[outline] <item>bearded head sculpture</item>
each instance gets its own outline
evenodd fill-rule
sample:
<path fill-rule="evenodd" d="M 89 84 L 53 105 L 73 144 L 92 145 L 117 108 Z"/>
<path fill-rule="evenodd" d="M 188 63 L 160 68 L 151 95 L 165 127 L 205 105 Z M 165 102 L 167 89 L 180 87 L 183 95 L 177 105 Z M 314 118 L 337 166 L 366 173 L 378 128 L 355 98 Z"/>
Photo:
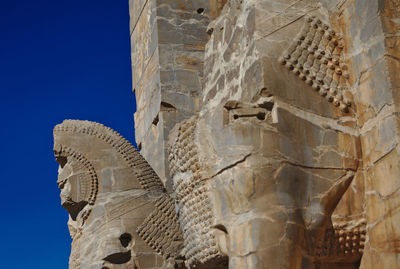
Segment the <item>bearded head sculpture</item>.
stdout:
<path fill-rule="evenodd" d="M 166 193 L 161 181 L 153 170 L 130 143 L 114 131 L 100 124 L 87 121 L 67 120 L 54 128 L 54 151 L 59 167 L 58 185 L 61 191 L 61 204 L 69 213 L 68 226 L 73 240 L 70 259 L 70 268 L 131 268 L 162 267 L 169 263 L 175 264 L 174 258 L 179 257 L 181 246 L 181 234 L 175 211 L 174 203 Z"/>

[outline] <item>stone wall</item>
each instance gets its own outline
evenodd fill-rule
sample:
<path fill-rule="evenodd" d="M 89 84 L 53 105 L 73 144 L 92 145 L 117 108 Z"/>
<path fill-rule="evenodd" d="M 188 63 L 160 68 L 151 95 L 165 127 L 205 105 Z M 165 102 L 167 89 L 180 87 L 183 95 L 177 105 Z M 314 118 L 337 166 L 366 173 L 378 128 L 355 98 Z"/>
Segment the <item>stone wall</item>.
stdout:
<path fill-rule="evenodd" d="M 400 3 L 396 1 L 379 0 L 373 1 L 354 1 L 344 2 L 332 15 L 341 14 L 337 25 L 344 31 L 348 47 L 348 61 L 352 71 L 350 76 L 354 86 L 353 93 L 357 114 L 363 157 L 363 165 L 361 171 L 364 178 L 365 190 L 365 209 L 367 224 L 367 240 L 363 258 L 361 262 L 361 268 L 398 268 L 400 264 L 399 252 L 400 228 L 398 224 L 400 220 L 400 214 L 398 210 L 400 175 L 398 168 L 399 160 L 399 153 L 398 142 L 400 137 L 398 112 L 399 98 L 399 57 Z"/>
<path fill-rule="evenodd" d="M 143 155 L 151 164 L 165 183 L 169 176 L 166 148 L 166 143 L 170 129 L 178 122 L 193 115 L 199 111 L 199 97 L 202 90 L 203 80 L 203 66 L 204 48 L 207 41 L 206 27 L 212 18 L 217 15 L 222 6 L 219 2 L 204 0 L 178 1 L 174 0 L 166 1 L 155 0 L 139 1 L 130 1 L 132 59 L 133 87 L 136 95 L 137 109 L 135 116 L 135 123 L 136 141 Z M 168 189 L 170 189 L 170 183 L 166 183 Z"/>

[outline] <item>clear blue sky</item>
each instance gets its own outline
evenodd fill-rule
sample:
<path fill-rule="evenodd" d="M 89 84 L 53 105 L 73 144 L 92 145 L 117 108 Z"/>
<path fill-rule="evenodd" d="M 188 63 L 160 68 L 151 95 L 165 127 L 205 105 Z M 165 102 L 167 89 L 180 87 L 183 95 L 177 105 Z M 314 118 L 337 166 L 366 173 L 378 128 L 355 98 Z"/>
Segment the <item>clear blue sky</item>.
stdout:
<path fill-rule="evenodd" d="M 57 269 L 68 268 L 68 258 L 70 250 L 70 240 L 67 228 L 67 215 L 64 209 L 60 206 L 59 193 L 56 182 L 58 166 L 54 159 L 52 151 L 52 127 L 66 118 L 90 120 L 100 122 L 118 131 L 132 142 L 134 138 L 133 117 L 135 106 L 131 85 L 129 22 L 128 0 L 35 0 L 0 0 L 0 115 L 1 119 L 0 136 L 1 141 L 0 170 L 1 175 L 0 216 L 0 269 L 10 269 L 23 268 Z"/>

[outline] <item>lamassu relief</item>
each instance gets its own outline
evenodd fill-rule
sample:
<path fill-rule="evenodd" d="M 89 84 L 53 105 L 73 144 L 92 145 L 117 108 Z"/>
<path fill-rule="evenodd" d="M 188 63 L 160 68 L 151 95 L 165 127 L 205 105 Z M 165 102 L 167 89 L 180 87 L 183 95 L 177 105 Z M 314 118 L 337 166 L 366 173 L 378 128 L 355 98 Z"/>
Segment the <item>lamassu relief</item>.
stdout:
<path fill-rule="evenodd" d="M 133 85 L 137 101 L 135 117 L 135 135 L 140 153 L 128 142 L 114 131 L 98 123 L 67 120 L 54 128 L 54 151 L 59 167 L 58 185 L 61 191 L 61 203 L 70 215 L 68 226 L 73 240 L 69 268 L 400 268 L 400 214 L 398 210 L 400 182 L 398 143 L 398 116 L 400 3 L 392 0 L 254 0 L 177 1 L 130 1 Z"/>

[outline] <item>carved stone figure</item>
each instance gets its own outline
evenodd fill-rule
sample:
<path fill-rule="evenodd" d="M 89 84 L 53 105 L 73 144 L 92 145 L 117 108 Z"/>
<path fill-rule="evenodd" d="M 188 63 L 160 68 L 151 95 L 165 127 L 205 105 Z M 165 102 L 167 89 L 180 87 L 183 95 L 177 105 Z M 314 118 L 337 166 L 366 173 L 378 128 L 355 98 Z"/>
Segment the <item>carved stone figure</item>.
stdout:
<path fill-rule="evenodd" d="M 399 194 L 400 190 L 398 100 L 400 60 L 400 3 L 392 0 L 166 0 L 130 0 L 133 82 L 138 109 L 135 115 L 135 133 L 139 148 L 154 170 L 128 142 L 113 131 L 99 124 L 82 121 L 66 121 L 54 129 L 56 159 L 60 165 L 58 182 L 63 206 L 70 214 L 69 227 L 73 239 L 70 268 L 235 268 L 400 268 Z"/>
<path fill-rule="evenodd" d="M 175 211 L 174 202 L 166 193 L 161 181 L 152 169 L 131 144 L 114 131 L 100 124 L 86 121 L 67 120 L 54 128 L 54 151 L 56 159 L 60 166 L 59 171 L 58 184 L 61 191 L 61 201 L 63 206 L 68 212 L 70 216 L 68 226 L 73 240 L 70 261 L 70 268 L 156 268 L 173 266 L 180 253 L 182 242 L 181 233 Z"/>
<path fill-rule="evenodd" d="M 356 129 L 347 67 L 344 61 L 342 37 L 331 28 L 325 9 L 318 1 L 278 1 L 232 1 L 227 3 L 221 14 L 209 27 L 212 34 L 205 51 L 205 83 L 202 98 L 203 108 L 198 116 L 177 125 L 170 135 L 170 169 L 181 212 L 180 217 L 185 243 L 185 253 L 189 265 L 204 262 L 203 254 L 211 248 L 199 247 L 196 241 L 213 240 L 212 249 L 215 256 L 207 256 L 206 261 L 224 255 L 229 257 L 229 268 L 310 268 L 326 264 L 333 266 L 355 265 L 361 257 L 365 231 L 365 221 L 361 216 L 346 226 L 342 223 L 332 223 L 332 214 L 357 172 L 361 156 L 358 134 Z M 203 209 L 206 200 L 209 211 L 207 221 L 202 214 L 197 219 L 190 217 Z M 203 193 L 205 200 L 191 192 Z M 192 222 L 206 230 L 196 228 Z"/>

